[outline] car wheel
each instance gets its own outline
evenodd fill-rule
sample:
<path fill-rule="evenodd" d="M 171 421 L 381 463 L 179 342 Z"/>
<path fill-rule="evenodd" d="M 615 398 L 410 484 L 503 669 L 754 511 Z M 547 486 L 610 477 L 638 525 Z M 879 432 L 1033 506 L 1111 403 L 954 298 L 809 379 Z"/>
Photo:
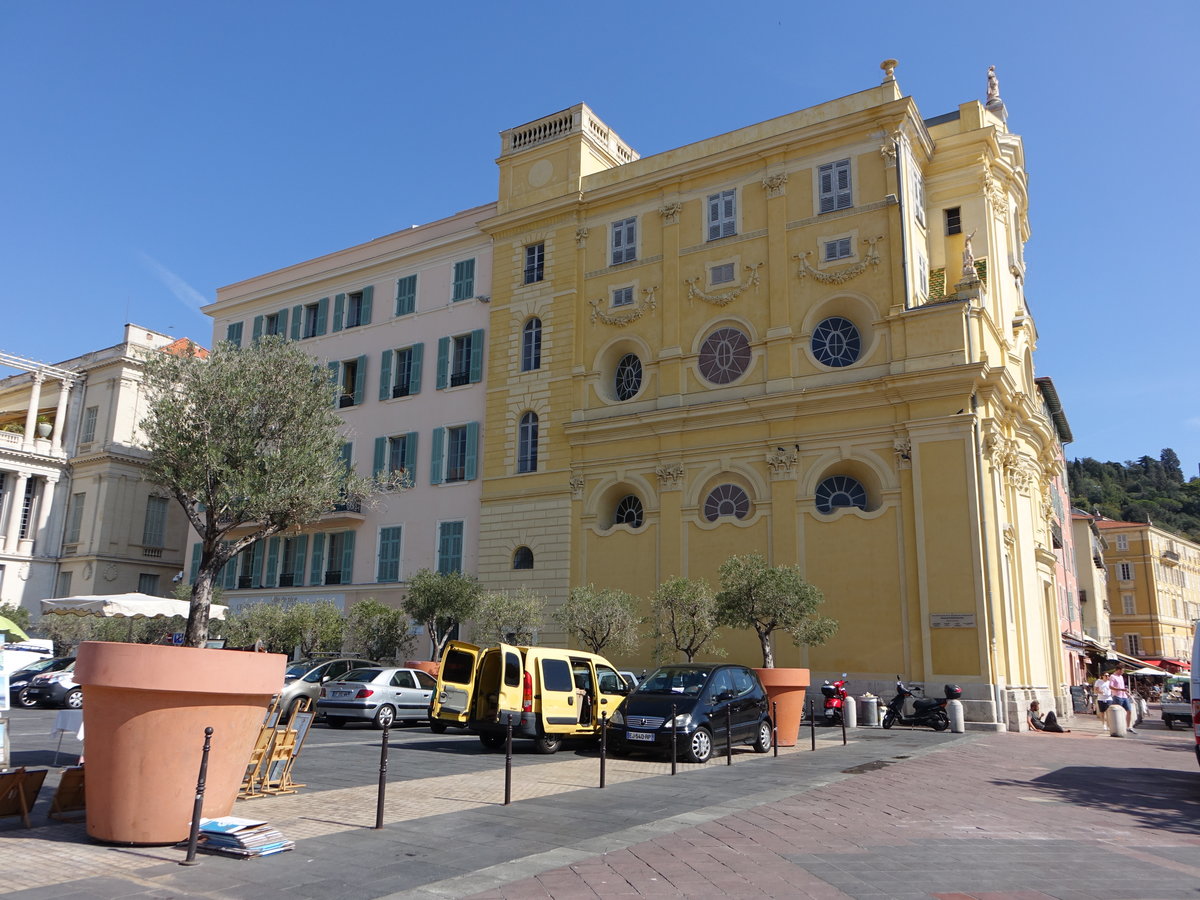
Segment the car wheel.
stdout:
<path fill-rule="evenodd" d="M 561 747 L 562 743 L 562 736 L 540 732 L 534 742 L 534 746 L 537 753 L 545 755 L 555 754 Z"/>
<path fill-rule="evenodd" d="M 37 704 L 36 700 L 30 698 L 28 692 L 30 688 L 26 687 L 19 690 L 14 701 L 17 706 L 21 708 L 34 708 Z"/>
<path fill-rule="evenodd" d="M 896 720 L 896 715 L 890 708 L 885 714 L 882 723 L 882 727 L 885 729 L 891 729 Z"/>
<path fill-rule="evenodd" d="M 950 724 L 948 716 L 944 710 L 939 709 L 934 711 L 931 717 L 931 726 L 935 731 L 940 732 L 944 731 L 949 728 Z"/>
<path fill-rule="evenodd" d="M 431 718 L 429 725 L 430 729 L 433 734 L 444 734 L 448 728 L 447 724 L 439 720 Z"/>
<path fill-rule="evenodd" d="M 771 748 L 773 743 L 772 738 L 773 734 L 771 721 L 764 719 L 760 724 L 756 741 L 754 742 L 753 749 L 759 753 L 767 753 Z"/>
<path fill-rule="evenodd" d="M 64 698 L 64 706 L 69 709 L 79 709 L 83 706 L 82 692 L 80 688 L 74 688 L 68 692 Z"/>
<path fill-rule="evenodd" d="M 496 751 L 504 748 L 506 743 L 506 736 L 503 734 L 489 733 L 484 733 L 479 735 L 480 742 L 483 748 L 489 751 Z"/>
<path fill-rule="evenodd" d="M 702 764 L 708 762 L 712 755 L 712 734 L 706 727 L 700 727 L 688 739 L 685 749 L 685 757 L 690 762 Z"/>
<path fill-rule="evenodd" d="M 387 704 L 383 704 L 378 710 L 373 720 L 374 727 L 378 729 L 389 728 L 393 726 L 396 720 L 396 712 L 395 708 Z"/>
<path fill-rule="evenodd" d="M 339 729 L 343 727 L 347 724 L 347 719 L 343 717 L 338 717 L 326 715 L 325 719 L 325 723 L 329 728 Z"/>

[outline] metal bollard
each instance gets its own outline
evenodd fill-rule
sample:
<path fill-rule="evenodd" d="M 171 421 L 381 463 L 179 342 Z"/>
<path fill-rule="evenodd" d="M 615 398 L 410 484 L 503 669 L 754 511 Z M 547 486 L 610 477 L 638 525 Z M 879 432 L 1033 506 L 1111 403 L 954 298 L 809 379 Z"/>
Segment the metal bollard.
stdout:
<path fill-rule="evenodd" d="M 602 790 L 605 786 L 606 776 L 607 727 L 607 712 L 602 712 L 601 723 L 600 771 L 599 786 Z"/>
<path fill-rule="evenodd" d="M 727 765 L 732 765 L 732 723 L 731 707 L 727 705 L 726 710 L 726 735 Z"/>
<path fill-rule="evenodd" d="M 385 724 L 382 731 L 381 742 L 379 777 L 376 817 L 374 830 L 381 830 L 383 826 L 385 798 L 387 779 L 389 735 L 389 725 Z"/>
<path fill-rule="evenodd" d="M 510 712 L 507 717 L 506 732 L 505 786 L 505 794 L 504 805 L 510 805 L 511 801 L 512 759 L 512 734 L 513 726 L 512 715 Z"/>
<path fill-rule="evenodd" d="M 816 731 L 815 706 L 814 702 L 811 698 L 808 702 L 809 709 L 810 725 L 811 749 L 814 752 L 816 748 Z"/>
<path fill-rule="evenodd" d="M 847 724 L 847 710 L 844 703 L 843 705 L 842 715 L 839 717 L 840 719 L 843 746 L 846 746 L 847 742 L 847 736 L 846 732 Z"/>
<path fill-rule="evenodd" d="M 209 725 L 205 730 L 205 735 L 199 772 L 186 858 L 179 864 L 191 866 L 198 864 L 196 857 L 200 823 L 206 786 L 207 768 L 211 744 L 211 739 L 214 729 Z"/>
<path fill-rule="evenodd" d="M 772 702 L 772 737 L 773 755 L 777 758 L 779 754 L 778 741 L 778 730 L 777 721 L 778 717 L 777 706 L 777 702 Z"/>
<path fill-rule="evenodd" d="M 674 703 L 671 707 L 671 775 L 675 776 L 677 769 L 677 709 Z"/>

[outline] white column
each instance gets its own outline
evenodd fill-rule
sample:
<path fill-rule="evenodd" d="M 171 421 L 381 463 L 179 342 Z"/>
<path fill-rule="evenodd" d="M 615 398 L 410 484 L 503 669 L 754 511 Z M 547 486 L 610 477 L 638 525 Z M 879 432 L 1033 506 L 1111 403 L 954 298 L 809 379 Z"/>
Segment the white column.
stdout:
<path fill-rule="evenodd" d="M 41 387 L 45 376 L 40 372 L 33 372 L 32 377 L 31 393 L 25 422 L 24 447 L 25 451 L 32 451 L 36 437 L 36 423 L 40 401 Z"/>
<path fill-rule="evenodd" d="M 5 553 L 16 553 L 19 539 L 21 518 L 26 487 L 30 474 L 18 472 L 9 474 L 15 474 L 5 535 Z"/>
<path fill-rule="evenodd" d="M 41 556 L 52 556 L 57 552 L 48 541 L 46 530 L 53 506 L 53 495 L 58 479 L 48 476 L 43 479 L 43 486 L 38 504 L 36 529 L 31 529 L 30 537 L 35 541 L 35 554 Z"/>
<path fill-rule="evenodd" d="M 52 451 L 57 454 L 62 451 L 62 444 L 65 431 L 67 403 L 74 382 L 64 379 L 61 384 L 52 435 Z"/>

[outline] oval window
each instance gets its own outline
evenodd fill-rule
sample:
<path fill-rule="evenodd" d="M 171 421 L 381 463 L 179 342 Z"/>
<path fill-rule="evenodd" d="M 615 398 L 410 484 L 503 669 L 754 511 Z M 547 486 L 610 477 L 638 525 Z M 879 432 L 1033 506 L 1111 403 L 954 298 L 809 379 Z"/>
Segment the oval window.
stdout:
<path fill-rule="evenodd" d="M 751 351 L 748 337 L 736 328 L 719 328 L 706 338 L 700 350 L 699 361 L 699 369 L 702 376 L 712 384 L 727 384 L 735 380 L 743 374 L 749 366 L 751 358 Z"/>
<path fill-rule="evenodd" d="M 813 333 L 811 341 L 812 354 L 821 364 L 831 367 L 842 367 L 850 365 L 858 360 L 861 352 L 861 336 L 855 325 L 849 320 L 842 317 L 834 316 L 826 319 L 819 323 Z"/>

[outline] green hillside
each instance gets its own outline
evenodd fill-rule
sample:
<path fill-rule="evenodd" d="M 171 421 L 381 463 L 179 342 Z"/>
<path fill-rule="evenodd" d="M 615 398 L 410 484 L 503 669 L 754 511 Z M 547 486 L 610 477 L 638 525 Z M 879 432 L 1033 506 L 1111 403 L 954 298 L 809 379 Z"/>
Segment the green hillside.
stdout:
<path fill-rule="evenodd" d="M 1134 522 L 1148 522 L 1200 543 L 1200 479 L 1185 481 L 1178 456 L 1169 448 L 1163 450 L 1159 458 L 1144 456 L 1136 461 L 1116 462 L 1101 462 L 1091 458 L 1075 459 L 1067 465 L 1072 506 L 1090 512 L 1098 512 L 1111 519 Z"/>

